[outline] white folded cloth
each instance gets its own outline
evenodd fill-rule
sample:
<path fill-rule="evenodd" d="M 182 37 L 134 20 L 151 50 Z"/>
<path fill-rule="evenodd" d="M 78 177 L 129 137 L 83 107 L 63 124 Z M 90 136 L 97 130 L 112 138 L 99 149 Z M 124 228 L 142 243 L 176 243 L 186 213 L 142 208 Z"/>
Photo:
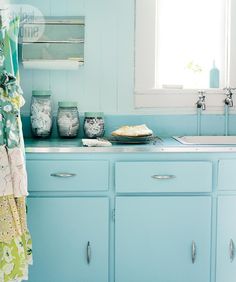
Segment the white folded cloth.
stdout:
<path fill-rule="evenodd" d="M 7 151 L 5 146 L 1 146 L 0 149 L 0 197 L 14 194 L 13 189 L 13 183 L 12 178 L 10 165 L 8 156 Z"/>
<path fill-rule="evenodd" d="M 21 148 L 16 147 L 12 149 L 8 149 L 4 146 L 0 146 L 0 197 L 9 195 L 13 195 L 16 197 L 28 196 L 27 187 L 27 175 L 25 165 L 25 161 L 23 153 Z"/>
<path fill-rule="evenodd" d="M 112 146 L 112 143 L 107 140 L 103 139 L 82 139 L 83 146 L 90 147 L 107 147 Z"/>

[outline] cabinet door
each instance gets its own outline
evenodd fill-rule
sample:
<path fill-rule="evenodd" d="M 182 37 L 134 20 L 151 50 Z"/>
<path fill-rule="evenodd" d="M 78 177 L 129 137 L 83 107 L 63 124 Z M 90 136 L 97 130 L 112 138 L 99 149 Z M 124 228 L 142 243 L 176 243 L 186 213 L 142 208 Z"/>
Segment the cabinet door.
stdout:
<path fill-rule="evenodd" d="M 141 282 L 145 281 L 152 282 L 210 282 L 210 245 L 211 223 L 211 197 L 118 197 L 116 205 L 116 282 Z"/>
<path fill-rule="evenodd" d="M 236 252 L 235 254 L 236 248 L 236 196 L 220 196 L 218 200 L 218 214 L 217 231 L 218 229 L 217 238 L 217 260 L 216 281 L 219 282 L 236 282 Z"/>
<path fill-rule="evenodd" d="M 96 282 L 100 281 L 104 282 L 108 282 L 108 199 L 104 198 L 30 198 L 28 201 L 28 220 L 33 242 L 34 264 L 30 269 L 30 282 Z"/>

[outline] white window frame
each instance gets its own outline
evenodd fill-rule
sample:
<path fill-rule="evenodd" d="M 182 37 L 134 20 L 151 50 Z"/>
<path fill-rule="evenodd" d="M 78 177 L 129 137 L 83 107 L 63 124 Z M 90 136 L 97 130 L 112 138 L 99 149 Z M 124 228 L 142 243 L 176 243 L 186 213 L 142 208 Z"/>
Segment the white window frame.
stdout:
<path fill-rule="evenodd" d="M 136 0 L 136 11 L 135 34 L 135 89 L 134 93 L 135 101 L 135 109 L 140 110 L 153 111 L 153 110 L 165 113 L 196 113 L 196 104 L 198 97 L 198 93 L 197 89 L 155 89 L 155 74 L 156 38 L 155 34 L 156 22 L 156 10 L 157 0 Z M 231 12 L 227 20 L 228 30 L 229 31 L 226 36 L 230 44 L 226 48 L 227 60 L 228 84 L 232 87 L 236 87 L 236 36 L 234 35 L 236 31 L 236 18 L 233 11 L 236 11 L 236 0 L 226 0 L 228 3 L 228 8 Z M 206 103 L 207 109 L 204 113 L 222 113 L 224 110 L 224 105 L 225 91 L 222 89 L 204 89 L 206 92 Z M 236 106 L 230 109 L 232 113 L 236 113 Z"/>

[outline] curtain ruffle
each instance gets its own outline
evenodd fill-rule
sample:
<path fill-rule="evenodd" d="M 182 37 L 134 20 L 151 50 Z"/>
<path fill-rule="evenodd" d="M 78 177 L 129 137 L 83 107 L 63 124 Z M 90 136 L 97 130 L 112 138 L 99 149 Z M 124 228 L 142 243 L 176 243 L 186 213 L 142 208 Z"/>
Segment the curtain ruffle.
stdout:
<path fill-rule="evenodd" d="M 30 235 L 28 231 L 26 233 L 13 239 L 8 243 L 0 243 L 0 282 L 19 282 L 23 280 L 28 280 L 28 266 L 33 263 L 32 258 L 32 243 Z"/>
<path fill-rule="evenodd" d="M 13 195 L 9 195 L 9 196 L 0 197 L 0 242 L 3 243 L 10 243 L 12 239 L 22 235 L 27 232 L 26 211 L 25 197 L 17 198 L 16 199 Z"/>

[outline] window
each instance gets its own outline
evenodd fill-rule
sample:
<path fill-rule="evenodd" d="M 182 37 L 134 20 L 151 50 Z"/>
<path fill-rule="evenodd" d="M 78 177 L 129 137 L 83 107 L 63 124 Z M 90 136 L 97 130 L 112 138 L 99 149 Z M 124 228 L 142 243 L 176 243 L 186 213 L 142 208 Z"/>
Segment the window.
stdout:
<path fill-rule="evenodd" d="M 228 85 L 236 86 L 236 80 L 233 75 L 233 71 L 236 67 L 236 58 L 234 50 L 236 50 L 236 39 L 234 38 L 232 30 L 236 23 L 233 15 L 231 18 L 231 13 L 236 7 L 236 0 L 147 0 L 136 0 L 136 22 L 135 79 L 135 89 L 136 107 L 163 108 L 175 108 L 191 110 L 195 109 L 195 105 L 199 89 L 205 89 L 207 93 L 207 100 L 208 110 L 222 110 L 223 106 L 223 88 Z"/>

